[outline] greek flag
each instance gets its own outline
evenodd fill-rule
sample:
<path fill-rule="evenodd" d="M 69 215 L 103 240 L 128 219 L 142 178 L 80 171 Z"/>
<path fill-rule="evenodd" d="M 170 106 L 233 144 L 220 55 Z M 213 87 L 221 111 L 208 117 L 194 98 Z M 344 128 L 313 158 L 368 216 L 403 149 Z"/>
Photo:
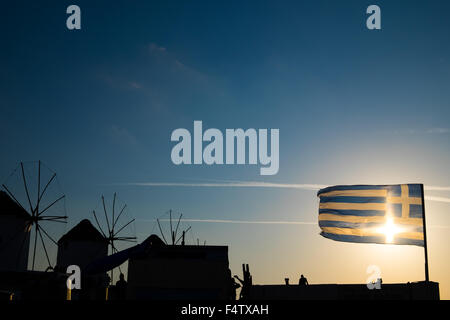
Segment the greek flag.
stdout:
<path fill-rule="evenodd" d="M 321 235 L 332 240 L 347 242 L 391 244 L 424 246 L 423 219 L 423 184 L 403 184 L 401 185 L 367 185 L 333 186 L 319 190 L 317 195 L 320 199 L 319 210 L 319 226 L 322 230 Z"/>

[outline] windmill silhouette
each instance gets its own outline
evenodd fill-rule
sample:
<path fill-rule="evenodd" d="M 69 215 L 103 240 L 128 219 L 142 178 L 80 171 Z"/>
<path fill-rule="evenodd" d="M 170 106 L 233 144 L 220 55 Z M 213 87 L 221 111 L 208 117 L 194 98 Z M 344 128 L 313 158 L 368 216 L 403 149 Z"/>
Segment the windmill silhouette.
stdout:
<path fill-rule="evenodd" d="M 107 240 L 110 250 L 111 254 L 117 253 L 119 251 L 116 244 L 120 242 L 129 242 L 133 243 L 137 242 L 135 236 L 126 235 L 125 231 L 128 231 L 127 227 L 136 220 L 134 218 L 123 224 L 121 224 L 120 219 L 123 216 L 127 206 L 125 203 L 121 208 L 117 215 L 116 206 L 117 195 L 118 194 L 114 193 L 113 198 L 111 209 L 111 213 L 108 218 L 108 211 L 106 207 L 105 200 L 104 196 L 102 194 L 101 198 L 105 223 L 102 228 L 99 218 L 95 210 L 92 212 L 96 223 L 99 229 L 103 236 Z M 111 281 L 113 281 L 114 269 L 111 269 Z M 119 270 L 121 273 L 121 269 L 119 265 Z"/>
<path fill-rule="evenodd" d="M 48 239 L 56 245 L 58 244 L 46 229 L 49 223 L 67 223 L 67 218 L 65 207 L 65 195 L 61 193 L 56 173 L 46 166 L 40 161 L 20 162 L 19 164 L 11 174 L 7 180 L 2 186 L 11 199 L 21 208 L 29 214 L 26 223 L 26 232 L 32 231 L 34 226 L 34 238 L 32 248 L 32 259 L 31 270 L 35 269 L 36 258 L 39 253 L 37 250 L 39 237 L 48 265 L 47 269 L 53 269 L 44 239 Z M 19 250 L 22 251 L 25 245 L 25 237 Z"/>
<path fill-rule="evenodd" d="M 173 245 L 179 245 L 177 244 L 185 245 L 185 241 L 186 235 L 190 230 L 192 235 L 192 230 L 191 226 L 189 226 L 183 230 L 181 230 L 181 234 L 178 234 L 179 230 L 180 224 L 183 220 L 182 221 L 183 214 L 180 213 L 178 218 L 176 219 L 177 223 L 174 227 L 174 222 L 172 214 L 173 214 L 172 210 L 169 210 L 162 216 L 167 217 L 168 215 L 168 219 L 166 218 L 161 219 L 161 217 L 157 218 L 156 219 L 160 234 L 163 240 L 166 244 Z M 162 226 L 161 222 L 168 222 L 169 226 L 168 227 L 168 235 L 164 230 Z M 199 239 L 197 239 L 197 243 L 199 246 Z M 206 246 L 206 241 L 204 243 Z M 169 241 L 166 240 L 169 239 Z M 195 242 L 195 240 L 192 241 Z"/>

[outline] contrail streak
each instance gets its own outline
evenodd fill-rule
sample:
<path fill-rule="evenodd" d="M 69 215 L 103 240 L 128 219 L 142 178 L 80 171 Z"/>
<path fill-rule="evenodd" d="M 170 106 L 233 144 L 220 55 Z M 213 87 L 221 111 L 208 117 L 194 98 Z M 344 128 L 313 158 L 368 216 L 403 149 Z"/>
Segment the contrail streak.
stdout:
<path fill-rule="evenodd" d="M 316 191 L 327 186 L 328 185 L 314 184 L 297 184 L 275 183 L 264 182 L 242 181 L 228 181 L 226 182 L 213 182 L 191 183 L 167 182 L 142 182 L 115 184 L 116 185 L 138 186 L 145 187 L 203 187 L 230 188 L 228 187 L 237 188 L 282 188 L 299 189 Z M 439 202 L 450 203 L 450 198 L 445 197 L 425 196 L 425 200 Z M 425 191 L 450 191 L 450 187 L 442 186 L 424 186 Z"/>
<path fill-rule="evenodd" d="M 264 182 L 244 181 L 225 181 L 223 182 L 213 182 L 191 183 L 167 182 L 139 182 L 125 183 L 113 184 L 115 185 L 119 185 L 159 187 L 256 187 L 279 188 L 308 189 L 306 190 L 318 190 L 322 188 L 325 188 L 330 185 L 316 184 L 299 184 L 277 183 Z M 444 186 L 433 186 L 425 185 L 424 188 L 427 191 L 450 191 L 450 187 Z"/>
<path fill-rule="evenodd" d="M 218 182 L 196 183 L 186 183 L 168 182 L 170 183 L 156 182 L 130 183 L 116 184 L 117 185 L 139 186 L 160 187 L 250 187 L 273 188 L 292 188 L 296 189 L 317 190 L 321 189 L 326 187 L 326 185 L 312 184 L 291 184 L 273 183 L 261 182 L 239 181 L 234 181 L 232 182 Z"/>
<path fill-rule="evenodd" d="M 425 196 L 425 200 L 432 201 L 441 202 L 450 203 L 450 198 L 442 197 L 429 196 Z"/>
<path fill-rule="evenodd" d="M 268 221 L 246 220 L 234 220 L 214 219 L 183 219 L 180 221 L 184 222 L 188 222 L 211 223 L 217 223 L 240 224 L 268 224 L 272 225 L 276 224 L 285 225 L 317 225 L 317 223 L 315 222 L 290 221 Z M 158 221 L 169 221 L 169 219 L 161 219 Z M 152 221 L 152 222 L 157 220 L 151 220 Z M 141 220 L 139 221 L 143 221 L 145 220 Z M 151 221 L 147 220 L 145 221 Z"/>
<path fill-rule="evenodd" d="M 318 222 L 289 221 L 269 221 L 247 220 L 236 220 L 214 219 L 182 219 L 181 222 L 204 223 L 209 223 L 240 224 L 249 224 L 272 225 L 318 225 Z M 431 225 L 427 227 L 429 228 L 446 229 L 450 229 L 450 226 Z M 156 219 L 152 220 L 148 219 L 137 219 L 138 221 L 145 222 L 155 222 L 156 224 Z M 161 219 L 158 221 L 171 221 L 168 219 Z"/>
<path fill-rule="evenodd" d="M 425 191 L 450 191 L 450 187 L 444 186 L 429 186 L 425 185 L 424 188 Z"/>

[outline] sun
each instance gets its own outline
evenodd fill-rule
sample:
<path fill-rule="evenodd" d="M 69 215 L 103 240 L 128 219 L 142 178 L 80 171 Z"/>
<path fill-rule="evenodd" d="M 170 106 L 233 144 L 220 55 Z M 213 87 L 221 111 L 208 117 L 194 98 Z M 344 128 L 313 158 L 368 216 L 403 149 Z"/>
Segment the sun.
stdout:
<path fill-rule="evenodd" d="M 387 218 L 386 221 L 385 225 L 377 229 L 377 232 L 380 233 L 384 234 L 386 238 L 385 242 L 388 243 L 392 243 L 394 242 L 394 238 L 396 234 L 403 232 L 403 229 L 396 225 L 394 222 L 393 218 Z"/>

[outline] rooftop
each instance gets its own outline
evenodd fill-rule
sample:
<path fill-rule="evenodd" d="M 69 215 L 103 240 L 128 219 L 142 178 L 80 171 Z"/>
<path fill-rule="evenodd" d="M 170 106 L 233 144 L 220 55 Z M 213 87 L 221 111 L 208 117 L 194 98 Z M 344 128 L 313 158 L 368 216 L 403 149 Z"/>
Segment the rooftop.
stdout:
<path fill-rule="evenodd" d="M 26 219 L 30 218 L 30 217 L 29 213 L 12 199 L 6 192 L 2 191 L 0 191 L 0 215 L 7 215 L 20 217 Z"/>
<path fill-rule="evenodd" d="M 108 242 L 103 236 L 92 224 L 88 219 L 84 219 L 59 239 L 58 244 L 67 241 L 83 241 L 104 242 Z"/>

